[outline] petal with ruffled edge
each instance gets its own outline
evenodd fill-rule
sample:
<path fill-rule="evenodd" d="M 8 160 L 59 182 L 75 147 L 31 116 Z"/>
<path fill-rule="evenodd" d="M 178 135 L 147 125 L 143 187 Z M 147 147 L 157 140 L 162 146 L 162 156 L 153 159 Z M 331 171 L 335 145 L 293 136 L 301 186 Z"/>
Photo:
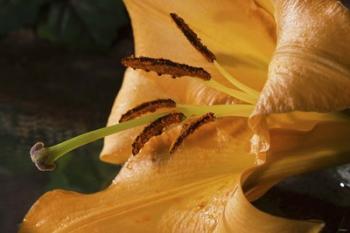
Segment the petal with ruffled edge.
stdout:
<path fill-rule="evenodd" d="M 269 68 L 269 77 L 262 91 L 254 113 L 250 121 L 251 126 L 256 132 L 253 142 L 253 151 L 267 151 L 269 146 L 266 128 L 272 126 L 265 122 L 265 116 L 277 113 L 283 113 L 295 111 L 320 112 L 332 112 L 342 110 L 350 107 L 350 57 L 350 11 L 338 1 L 334 0 L 327 1 L 319 0 L 311 1 L 275 0 L 275 18 L 278 26 L 277 33 L 277 46 Z M 312 128 L 317 122 L 307 128 Z M 298 116 L 302 118 L 302 113 Z"/>
<path fill-rule="evenodd" d="M 267 214 L 254 208 L 250 202 L 257 199 L 275 184 L 287 177 L 300 174 L 311 171 L 350 162 L 350 146 L 348 138 L 350 133 L 350 125 L 346 122 L 339 123 L 329 122 L 325 122 L 316 126 L 309 132 L 305 132 L 281 129 L 276 129 L 271 132 L 271 147 L 269 153 L 270 160 L 264 164 L 245 171 L 242 175 L 237 187 L 237 191 L 231 194 L 226 205 L 224 215 L 217 227 L 216 232 L 235 232 L 246 233 L 255 232 L 262 233 L 285 232 L 319 232 L 323 225 L 320 221 L 305 221 L 289 220 Z"/>
<path fill-rule="evenodd" d="M 215 233 L 231 233 L 235 232 L 246 233 L 275 233 L 279 232 L 290 233 L 296 232 L 301 233 L 313 233 L 320 232 L 323 227 L 323 223 L 319 221 L 302 221 L 286 219 L 267 214 L 255 208 L 247 199 L 240 185 L 238 185 L 236 191 L 230 197 L 226 206 L 224 215 L 217 227 Z M 242 182 L 249 177 L 249 172 L 242 175 Z"/>
<path fill-rule="evenodd" d="M 337 0 L 323 1 L 281 0 L 276 2 L 276 10 L 275 15 L 278 26 L 278 42 L 269 69 L 269 78 L 261 94 L 256 111 L 260 114 L 265 114 L 295 111 L 306 111 L 327 112 L 341 110 L 350 107 L 350 58 L 350 11 Z"/>
<path fill-rule="evenodd" d="M 211 64 L 206 61 L 190 44 L 171 20 L 169 13 L 174 12 L 183 17 L 196 32 L 206 45 L 217 55 L 218 61 L 241 81 L 254 88 L 261 89 L 267 77 L 267 66 L 273 52 L 275 43 L 274 21 L 272 15 L 261 6 L 269 6 L 268 1 L 259 1 L 260 3 L 250 0 L 231 1 L 225 0 L 219 2 L 208 0 L 199 2 L 194 0 L 186 1 L 186 5 L 180 1 L 158 0 L 149 0 L 145 1 L 127 0 L 126 3 L 132 22 L 135 41 L 135 52 L 137 56 L 161 57 L 195 66 L 203 67 L 209 71 L 217 81 L 227 82 L 218 73 Z M 159 98 L 171 98 L 180 103 L 200 104 L 233 103 L 234 100 L 221 93 L 205 87 L 199 80 L 185 79 L 158 78 L 156 74 L 139 71 L 128 70 L 125 75 L 124 82 L 112 109 L 108 125 L 117 123 L 121 115 L 131 108 L 143 102 Z M 114 163 L 123 163 L 130 155 L 130 146 L 137 130 L 131 130 L 120 134 L 107 137 L 101 156 L 102 160 Z"/>

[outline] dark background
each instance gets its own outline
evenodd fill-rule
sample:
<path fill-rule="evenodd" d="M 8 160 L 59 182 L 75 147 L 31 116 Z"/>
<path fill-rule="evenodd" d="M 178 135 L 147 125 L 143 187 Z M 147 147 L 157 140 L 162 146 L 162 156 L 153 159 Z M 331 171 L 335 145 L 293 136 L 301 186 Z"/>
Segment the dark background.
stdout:
<path fill-rule="evenodd" d="M 95 192 L 107 186 L 118 171 L 119 167 L 100 162 L 98 156 L 102 142 L 97 142 L 76 150 L 59 161 L 58 169 L 50 174 L 37 171 L 31 162 L 28 153 L 29 149 L 34 142 L 41 140 L 51 145 L 79 134 L 105 125 L 109 112 L 122 80 L 123 70 L 119 62 L 122 57 L 132 54 L 133 49 L 132 34 L 128 17 L 121 0 L 0 0 L 0 179 L 0 232 L 16 232 L 23 217 L 35 200 L 46 191 L 59 188 L 73 190 L 86 193 Z M 344 166 L 302 176 L 291 178 L 274 188 L 254 205 L 273 214 L 300 219 L 320 218 L 327 222 L 326 232 L 348 232 L 341 229 L 350 231 L 350 166 Z"/>

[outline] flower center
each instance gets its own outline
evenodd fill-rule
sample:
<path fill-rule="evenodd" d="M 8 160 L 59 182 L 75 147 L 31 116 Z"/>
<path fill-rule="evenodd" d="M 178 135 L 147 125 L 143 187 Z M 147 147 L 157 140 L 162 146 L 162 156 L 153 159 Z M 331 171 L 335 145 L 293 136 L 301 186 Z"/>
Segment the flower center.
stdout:
<path fill-rule="evenodd" d="M 173 78 L 188 77 L 197 78 L 207 86 L 234 98 L 242 102 L 242 104 L 226 105 L 191 105 L 179 104 L 171 99 L 159 99 L 140 104 L 123 114 L 118 124 L 92 131 L 78 136 L 53 146 L 49 147 L 45 147 L 44 143 L 38 142 L 32 147 L 30 152 L 32 160 L 40 171 L 52 171 L 55 167 L 55 161 L 67 153 L 79 147 L 97 140 L 109 135 L 139 126 L 148 124 L 140 134 L 135 139 L 131 149 L 133 155 L 138 154 L 149 140 L 154 137 L 160 135 L 172 125 L 185 122 L 179 135 L 169 147 L 169 154 L 175 153 L 185 139 L 204 125 L 213 121 L 217 118 L 230 116 L 239 117 L 249 117 L 253 111 L 259 95 L 259 92 L 241 82 L 234 77 L 216 60 L 216 56 L 203 44 L 197 35 L 185 22 L 182 18 L 172 12 L 170 15 L 179 29 L 196 50 L 205 57 L 232 86 L 232 88 L 213 80 L 211 74 L 202 68 L 174 62 L 170 60 L 162 58 L 138 57 L 131 56 L 123 59 L 122 62 L 125 66 L 137 69 L 156 72 L 159 76 L 168 75 Z M 316 119 L 323 119 L 327 120 L 331 117 L 326 114 L 317 114 Z M 305 114 L 304 118 L 310 117 L 315 118 L 314 114 L 309 115 Z"/>
<path fill-rule="evenodd" d="M 172 78 L 187 77 L 199 78 L 208 87 L 224 93 L 241 101 L 244 104 L 226 105 L 192 105 L 176 104 L 172 99 L 160 99 L 144 103 L 131 109 L 122 116 L 118 124 L 86 133 L 53 146 L 46 148 L 42 142 L 35 143 L 30 152 L 32 160 L 40 171 L 49 171 L 55 169 L 55 161 L 67 153 L 79 147 L 109 135 L 128 129 L 142 125 L 149 124 L 136 138 L 132 146 L 132 154 L 136 156 L 142 148 L 152 137 L 160 135 L 172 124 L 178 124 L 185 120 L 182 130 L 170 148 L 169 153 L 173 154 L 186 138 L 197 130 L 203 125 L 213 121 L 218 117 L 234 116 L 239 117 L 248 117 L 253 110 L 259 94 L 260 93 L 242 83 L 235 78 L 217 62 L 216 57 L 201 41 L 197 35 L 185 22 L 182 18 L 172 12 L 170 15 L 178 27 L 194 48 L 204 56 L 206 60 L 214 65 L 222 76 L 230 82 L 236 89 L 224 85 L 212 79 L 210 73 L 200 67 L 195 67 L 185 64 L 177 63 L 167 59 L 161 58 L 137 57 L 131 56 L 122 60 L 122 64 L 128 67 L 156 72 L 160 76 L 169 74 Z M 169 109 L 160 113 L 147 114 L 163 108 Z"/>

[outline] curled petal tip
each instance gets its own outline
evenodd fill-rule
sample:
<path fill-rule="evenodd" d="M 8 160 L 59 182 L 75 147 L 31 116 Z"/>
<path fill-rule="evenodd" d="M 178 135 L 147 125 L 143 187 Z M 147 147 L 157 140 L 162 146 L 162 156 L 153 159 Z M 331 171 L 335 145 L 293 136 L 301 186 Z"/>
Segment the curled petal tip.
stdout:
<path fill-rule="evenodd" d="M 48 163 L 49 152 L 44 143 L 42 142 L 37 142 L 31 147 L 30 152 L 31 159 L 36 166 L 40 171 L 52 171 L 55 169 L 56 165 L 53 163 Z"/>

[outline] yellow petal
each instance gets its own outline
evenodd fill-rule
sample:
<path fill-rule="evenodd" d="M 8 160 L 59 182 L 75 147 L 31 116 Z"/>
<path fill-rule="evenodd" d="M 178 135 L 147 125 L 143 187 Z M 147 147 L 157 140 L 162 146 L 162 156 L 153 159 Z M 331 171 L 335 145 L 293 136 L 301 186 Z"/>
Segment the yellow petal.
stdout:
<path fill-rule="evenodd" d="M 238 232 L 241 233 L 278 233 L 276 232 L 292 233 L 296 232 L 301 233 L 309 233 L 320 232 L 323 226 L 322 222 L 316 221 L 301 221 L 285 219 L 267 214 L 257 209 L 249 202 L 244 194 L 240 184 L 238 184 L 236 192 L 231 195 L 226 207 L 224 216 L 217 228 L 215 232 L 226 233 Z M 242 175 L 242 183 L 249 177 L 249 172 Z"/>
<path fill-rule="evenodd" d="M 266 10 L 269 14 L 273 15 L 274 13 L 274 6 L 273 1 L 275 0 L 256 0 L 256 3 L 261 7 Z"/>
<path fill-rule="evenodd" d="M 338 165 L 350 162 L 350 146 L 349 141 L 350 129 L 350 125 L 344 122 L 340 123 L 334 123 L 328 122 L 319 124 L 310 132 L 304 132 L 281 129 L 276 129 L 271 132 L 271 148 L 269 152 L 269 160 L 264 164 L 246 171 L 241 178 L 241 182 L 237 187 L 237 191 L 231 195 L 226 207 L 224 217 L 218 227 L 218 232 L 257 232 L 261 233 L 280 232 L 319 232 L 324 224 L 314 221 L 309 222 L 303 221 L 289 220 L 269 215 L 258 210 L 249 202 L 257 199 L 263 194 L 272 186 L 288 176 L 296 175 L 315 170 Z"/>
<path fill-rule="evenodd" d="M 337 0 L 321 1 L 323 0 L 307 1 L 277 0 L 275 16 L 278 24 L 278 40 L 277 47 L 269 68 L 269 78 L 263 90 L 256 108 L 256 114 L 265 114 L 295 111 L 304 111 L 327 112 L 340 110 L 350 107 L 350 58 L 350 11 Z"/>
<path fill-rule="evenodd" d="M 254 168 L 255 158 L 248 153 L 250 132 L 244 119 L 223 119 L 204 126 L 181 146 L 178 152 L 169 157 L 168 146 L 159 148 L 148 144 L 139 155 L 130 158 L 109 188 L 99 193 L 87 195 L 61 191 L 48 192 L 34 204 L 22 223 L 21 233 L 60 232 L 113 232 L 117 229 L 127 232 L 264 232 L 272 233 L 283 232 L 317 232 L 323 224 L 283 219 L 262 212 L 253 207 L 249 201 L 257 199 L 274 184 L 285 177 L 350 161 L 350 146 L 349 142 L 350 125 L 346 123 L 326 123 L 317 125 L 311 132 L 304 132 L 281 129 L 272 129 L 270 159 L 264 164 Z M 172 137 L 163 137 L 166 142 Z M 243 195 L 242 186 L 245 192 L 247 196 Z"/>
<path fill-rule="evenodd" d="M 234 125 L 230 119 L 225 119 L 204 126 L 185 141 L 176 153 L 169 157 L 167 148 L 154 148 L 146 145 L 143 151 L 135 157 L 131 157 L 108 189 L 99 193 L 88 195 L 77 194 L 72 192 L 56 191 L 47 193 L 34 204 L 22 223 L 21 232 L 29 233 L 52 232 L 114 232 L 118 230 L 122 232 L 187 232 L 183 229 L 188 229 L 188 232 L 212 232 L 221 216 L 229 193 L 233 191 L 239 175 L 243 170 L 254 165 L 254 156 L 248 154 L 249 144 L 248 140 L 251 135 L 246 124 L 246 120 L 236 120 Z"/>
<path fill-rule="evenodd" d="M 273 17 L 259 4 L 252 0 L 242 0 L 233 2 L 228 0 L 224 0 L 219 3 L 208 0 L 199 2 L 194 0 L 186 1 L 186 5 L 182 1 L 150 0 L 144 1 L 126 0 L 126 5 L 131 17 L 135 41 L 135 53 L 139 56 L 161 57 L 188 64 L 203 67 L 209 71 L 216 80 L 226 82 L 216 70 L 213 65 L 207 62 L 189 43 L 171 20 L 169 13 L 175 12 L 185 19 L 188 23 L 198 34 L 203 41 L 217 56 L 219 61 L 242 82 L 256 89 L 261 89 L 267 77 L 267 65 L 274 49 L 274 24 Z M 206 87 L 199 80 L 183 79 L 160 78 L 155 74 L 138 71 L 127 71 L 125 76 L 123 85 L 113 107 L 108 123 L 110 125 L 117 123 L 121 115 L 130 108 L 148 100 L 159 98 L 172 98 L 180 103 L 201 104 L 226 103 L 233 103 L 232 99 L 223 94 Z M 129 131 L 119 135 L 114 135 L 106 138 L 104 148 L 101 154 L 102 160 L 114 163 L 121 163 L 128 159 L 131 141 L 135 136 L 135 131 Z"/>
<path fill-rule="evenodd" d="M 296 112 L 282 113 L 277 113 L 266 116 L 256 115 L 249 119 L 250 126 L 255 132 L 255 133 L 251 140 L 251 146 L 252 152 L 256 153 L 260 152 L 262 154 L 270 149 L 271 142 L 270 141 L 270 131 L 274 129 L 281 129 L 292 130 L 296 131 L 305 132 L 313 130 L 315 126 L 319 124 L 326 123 L 342 123 L 350 124 L 350 118 L 344 114 L 338 112 L 328 113 L 308 112 L 304 112 L 294 111 Z M 260 159 L 263 161 L 266 159 L 262 158 Z"/>
<path fill-rule="evenodd" d="M 226 119 L 203 127 L 200 134 L 194 134 L 172 157 L 168 158 L 167 148 L 147 148 L 138 156 L 130 158 L 112 184 L 108 189 L 97 194 L 85 195 L 61 191 L 49 192 L 39 199 L 26 216 L 21 228 L 21 233 L 44 232 L 114 232 L 118 229 L 123 232 L 215 232 L 219 233 L 234 232 L 276 233 L 281 232 L 319 232 L 323 225 L 319 222 L 289 220 L 263 213 L 254 207 L 250 202 L 261 196 L 271 186 L 285 177 L 350 161 L 348 138 L 350 134 L 350 126 L 345 124 L 319 124 L 312 132 L 303 132 L 279 129 L 272 132 L 271 160 L 262 165 L 254 168 L 254 158 L 247 153 L 248 146 L 247 141 L 250 135 L 244 120 L 238 122 L 228 130 L 231 119 Z M 335 136 L 333 130 L 338 131 Z"/>
<path fill-rule="evenodd" d="M 141 2 L 134 0 L 125 0 L 132 22 L 135 41 L 135 51 L 137 55 L 168 58 L 173 60 L 198 66 L 205 66 L 215 77 L 219 75 L 207 61 L 194 49 L 177 28 L 169 17 L 169 13 L 174 12 L 183 17 L 204 42 L 217 56 L 220 62 L 232 68 L 232 73 L 244 82 L 253 85 L 253 87 L 258 88 L 265 82 L 267 66 L 271 58 L 275 45 L 275 24 L 272 16 L 268 13 L 254 1 L 250 0 L 241 0 L 233 2 L 228 0 L 224 0 L 219 2 L 214 2 L 209 0 L 201 1 L 200 5 L 198 1 L 192 0 L 186 1 L 186 4 L 177 1 L 163 0 L 146 0 Z"/>
<path fill-rule="evenodd" d="M 267 128 L 271 126 L 266 121 L 265 116 L 276 113 L 284 113 L 293 111 L 326 112 L 336 111 L 350 107 L 350 56 L 350 15 L 350 11 L 337 0 L 324 1 L 320 0 L 310 1 L 289 1 L 275 0 L 275 16 L 278 27 L 277 34 L 278 40 L 277 47 L 269 67 L 269 77 L 263 89 L 250 122 L 256 133 L 253 143 L 253 151 L 267 151 L 269 146 Z M 318 121 L 310 124 L 307 128 L 312 129 Z M 298 117 L 303 118 L 302 114 Z"/>
<path fill-rule="evenodd" d="M 350 125 L 348 120 L 341 122 L 323 122 L 318 124 L 310 131 L 300 131 L 288 129 L 275 129 L 271 130 L 271 145 L 270 149 L 267 153 L 267 158 L 265 163 L 254 170 L 255 175 L 251 176 L 245 185 L 248 190 L 249 186 L 257 189 L 259 185 L 265 186 L 272 183 L 277 182 L 287 177 L 310 171 L 321 169 L 326 167 L 335 166 L 350 162 Z"/>

